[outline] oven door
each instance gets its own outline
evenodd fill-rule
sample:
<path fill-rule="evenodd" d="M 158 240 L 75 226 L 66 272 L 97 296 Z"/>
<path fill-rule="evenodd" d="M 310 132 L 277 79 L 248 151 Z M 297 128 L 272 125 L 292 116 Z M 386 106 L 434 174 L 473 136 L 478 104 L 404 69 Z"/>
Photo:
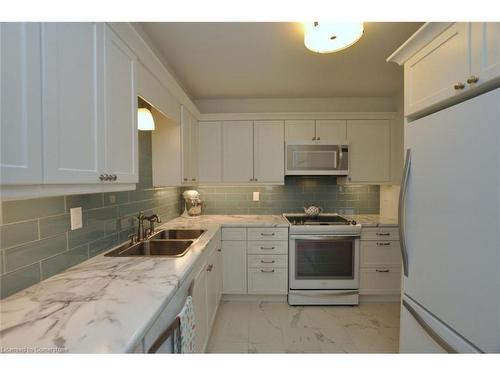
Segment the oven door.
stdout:
<path fill-rule="evenodd" d="M 359 237 L 349 236 L 319 235 L 291 235 L 289 245 L 289 255 L 290 259 L 289 272 L 290 289 L 304 290 L 311 289 L 359 289 Z"/>

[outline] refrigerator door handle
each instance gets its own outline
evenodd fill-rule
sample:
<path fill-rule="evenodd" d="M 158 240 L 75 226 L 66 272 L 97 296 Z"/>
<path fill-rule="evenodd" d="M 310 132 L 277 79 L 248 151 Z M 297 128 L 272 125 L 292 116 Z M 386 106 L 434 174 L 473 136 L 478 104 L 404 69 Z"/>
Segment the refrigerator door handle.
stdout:
<path fill-rule="evenodd" d="M 398 221 L 399 227 L 399 233 L 400 243 L 403 265 L 403 272 L 406 277 L 408 277 L 408 255 L 406 246 L 405 229 L 405 212 L 406 196 L 408 179 L 410 171 L 411 157 L 411 149 L 407 149 L 405 163 L 399 197 Z"/>
<path fill-rule="evenodd" d="M 402 303 L 403 305 L 430 337 L 448 353 L 457 353 L 457 351 L 441 337 L 438 333 L 434 331 L 431 327 L 418 313 L 407 301 L 403 300 Z"/>

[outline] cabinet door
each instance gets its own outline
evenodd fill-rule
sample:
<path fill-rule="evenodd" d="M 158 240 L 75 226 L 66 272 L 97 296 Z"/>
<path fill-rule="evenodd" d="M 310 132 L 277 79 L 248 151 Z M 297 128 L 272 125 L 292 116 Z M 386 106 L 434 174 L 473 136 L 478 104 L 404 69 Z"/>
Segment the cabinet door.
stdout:
<path fill-rule="evenodd" d="M 198 157 L 199 175 L 199 182 L 222 182 L 222 122 L 200 122 L 199 125 Z"/>
<path fill-rule="evenodd" d="M 253 181 L 253 121 L 223 121 L 223 182 L 249 182 Z"/>
<path fill-rule="evenodd" d="M 283 121 L 254 121 L 254 174 L 257 182 L 284 183 L 284 125 Z"/>
<path fill-rule="evenodd" d="M 478 85 L 499 77 L 500 77 L 500 22 L 486 22 L 484 23 L 471 23 L 471 41 L 472 45 L 471 58 L 471 74 L 479 78 Z"/>
<path fill-rule="evenodd" d="M 217 298 L 217 306 L 218 306 L 221 300 L 223 288 L 223 267 L 222 252 L 221 243 L 219 242 L 217 246 L 216 254 L 216 258 L 217 272 L 216 271 L 217 279 L 217 294 L 216 292 Z"/>
<path fill-rule="evenodd" d="M 40 44 L 40 23 L 0 23 L 0 32 L 1 102 L 0 109 L 1 113 L 0 126 L 0 184 L 38 184 L 42 182 L 42 144 L 41 107 Z"/>
<path fill-rule="evenodd" d="M 349 182 L 385 182 L 390 180 L 390 134 L 391 122 L 388 120 L 348 120 L 347 125 L 347 134 L 349 145 Z"/>
<path fill-rule="evenodd" d="M 190 167 L 189 171 L 191 183 L 198 183 L 198 167 L 199 137 L 199 124 L 195 117 L 190 114 L 190 140 L 191 144 L 190 161 Z"/>
<path fill-rule="evenodd" d="M 347 133 L 347 129 L 346 120 L 316 120 L 316 136 L 317 140 L 335 142 L 339 141 L 343 142 L 346 141 Z"/>
<path fill-rule="evenodd" d="M 206 269 L 204 266 L 195 278 L 192 292 L 193 304 L 195 319 L 196 333 L 195 337 L 196 345 L 196 352 L 200 353 L 204 351 L 208 336 L 207 309 L 207 289 L 206 285 L 207 281 L 207 274 Z"/>
<path fill-rule="evenodd" d="M 206 268 L 207 274 L 207 321 L 209 329 L 207 330 L 209 331 L 214 319 L 217 308 L 218 303 L 217 298 L 217 281 L 218 283 L 217 273 L 219 272 L 217 262 L 217 256 L 218 252 L 215 248 L 210 255 L 208 259 Z"/>
<path fill-rule="evenodd" d="M 315 136 L 315 120 L 285 120 L 285 138 L 286 142 L 295 141 L 309 141 L 314 140 Z"/>
<path fill-rule="evenodd" d="M 454 96 L 467 89 L 466 81 L 469 75 L 470 69 L 469 23 L 455 23 L 410 59 L 405 65 L 405 114 L 410 115 Z M 455 85 L 459 83 L 466 85 L 463 89 L 455 89 Z"/>
<path fill-rule="evenodd" d="M 182 184 L 190 184 L 190 165 L 191 143 L 191 126 L 189 115 L 189 113 L 184 106 L 181 106 L 181 118 L 182 152 Z"/>
<path fill-rule="evenodd" d="M 132 52 L 110 28 L 106 26 L 105 35 L 105 101 L 105 158 L 106 162 L 105 173 L 117 175 L 116 183 L 138 183 L 138 151 L 137 114 L 137 99 L 135 77 L 136 58 Z"/>
<path fill-rule="evenodd" d="M 102 135 L 103 115 L 103 24 L 91 23 L 42 23 L 42 32 L 43 113 L 44 153 L 44 179 L 46 183 L 99 183 L 99 174 L 104 172 L 104 139 Z"/>
<path fill-rule="evenodd" d="M 222 241 L 223 281 L 223 294 L 247 294 L 247 264 L 246 241 Z"/>

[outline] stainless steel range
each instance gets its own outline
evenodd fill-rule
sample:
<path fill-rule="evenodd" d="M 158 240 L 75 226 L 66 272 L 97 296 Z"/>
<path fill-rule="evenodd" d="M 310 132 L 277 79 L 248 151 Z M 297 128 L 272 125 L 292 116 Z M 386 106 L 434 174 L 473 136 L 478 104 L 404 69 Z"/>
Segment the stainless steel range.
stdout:
<path fill-rule="evenodd" d="M 285 214 L 283 215 L 290 225 L 289 236 L 289 283 L 288 304 L 293 305 L 357 305 L 359 301 L 359 257 L 361 226 L 354 221 L 345 218 L 337 214 L 321 214 L 315 217 L 309 217 L 303 214 Z"/>

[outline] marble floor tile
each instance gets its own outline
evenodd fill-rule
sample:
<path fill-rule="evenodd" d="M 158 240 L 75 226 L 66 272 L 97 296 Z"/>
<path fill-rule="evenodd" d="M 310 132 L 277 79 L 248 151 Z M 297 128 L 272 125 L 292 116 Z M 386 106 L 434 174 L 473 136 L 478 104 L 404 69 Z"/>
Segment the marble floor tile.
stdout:
<path fill-rule="evenodd" d="M 399 303 L 366 303 L 356 307 L 334 306 L 290 306 L 286 303 L 272 302 L 226 302 L 221 302 L 207 350 L 211 353 L 397 353 L 399 336 Z"/>

